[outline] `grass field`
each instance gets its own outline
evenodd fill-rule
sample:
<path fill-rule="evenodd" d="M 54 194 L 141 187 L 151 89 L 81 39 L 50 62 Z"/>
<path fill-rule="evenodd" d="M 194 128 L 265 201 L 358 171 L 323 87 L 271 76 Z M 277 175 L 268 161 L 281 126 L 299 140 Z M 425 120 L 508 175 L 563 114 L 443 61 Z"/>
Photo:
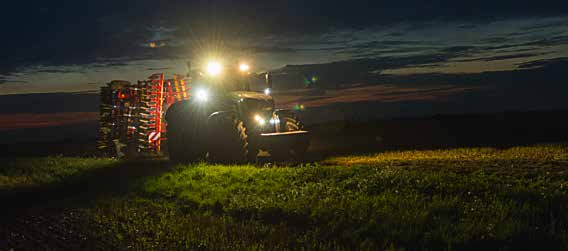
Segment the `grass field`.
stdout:
<path fill-rule="evenodd" d="M 8 189 L 46 185 L 64 182 L 68 178 L 75 176 L 79 176 L 89 171 L 106 167 L 118 161 L 107 159 L 79 158 L 45 157 L 47 158 L 32 158 L 2 159 L 0 170 L 0 189 Z"/>
<path fill-rule="evenodd" d="M 33 249 L 34 245 L 59 248 L 144 249 L 238 249 L 276 249 L 461 250 L 497 249 L 506 250 L 531 249 L 557 250 L 568 249 L 568 145 L 541 145 L 505 149 L 479 148 L 427 151 L 390 152 L 359 156 L 333 157 L 314 163 L 291 166 L 266 165 L 262 166 L 232 166 L 200 164 L 190 165 L 172 165 L 162 161 L 121 162 L 107 159 L 81 159 L 56 157 L 20 160 L 6 160 L 0 171 L 0 192 L 25 210 L 13 210 L 2 220 L 4 228 L 0 230 L 0 248 Z M 46 198 L 44 203 L 30 205 L 22 202 L 39 196 Z M 28 222 L 29 228 L 22 227 L 22 222 Z M 26 196 L 16 196 L 25 190 Z"/>

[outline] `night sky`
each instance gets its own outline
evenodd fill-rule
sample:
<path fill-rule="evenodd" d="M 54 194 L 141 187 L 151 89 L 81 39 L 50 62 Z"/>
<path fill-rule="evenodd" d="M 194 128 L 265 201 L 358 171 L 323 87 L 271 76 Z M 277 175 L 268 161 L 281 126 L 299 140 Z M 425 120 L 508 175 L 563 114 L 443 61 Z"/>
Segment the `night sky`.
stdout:
<path fill-rule="evenodd" d="M 221 55 L 229 60 L 246 59 L 258 70 L 272 70 L 275 74 L 276 96 L 280 105 L 289 107 L 301 103 L 310 108 L 327 108 L 326 116 L 353 119 L 393 116 L 400 117 L 432 114 L 568 108 L 568 88 L 564 76 L 568 63 L 568 1 L 479 0 L 475 1 L 435 0 L 359 1 L 115 1 L 12 1 L 3 7 L 3 13 L 0 17 L 4 37 L 0 49 L 0 95 L 0 104 L 12 106 L 0 108 L 0 121 L 18 120 L 19 124 L 5 125 L 4 129 L 21 128 L 23 123 L 34 124 L 38 115 L 46 122 L 45 113 L 58 113 L 58 119 L 96 111 L 96 98 L 92 97 L 103 84 L 113 79 L 138 80 L 156 72 L 186 73 L 184 61 L 201 62 L 208 56 Z M 321 80 L 315 90 L 304 88 L 301 77 L 313 73 Z M 360 117 L 346 116 L 353 109 L 360 111 Z"/>

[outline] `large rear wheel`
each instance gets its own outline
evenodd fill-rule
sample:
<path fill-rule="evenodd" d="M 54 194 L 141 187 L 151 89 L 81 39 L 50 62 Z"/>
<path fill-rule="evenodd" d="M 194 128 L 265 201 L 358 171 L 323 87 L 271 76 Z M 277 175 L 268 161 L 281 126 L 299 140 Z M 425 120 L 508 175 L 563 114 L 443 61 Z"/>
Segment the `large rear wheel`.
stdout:
<path fill-rule="evenodd" d="M 166 116 L 167 124 L 167 143 L 170 161 L 186 163 L 200 161 L 205 157 L 206 149 L 204 142 L 204 122 L 203 116 L 195 109 L 183 101 L 174 104 L 169 108 Z"/>

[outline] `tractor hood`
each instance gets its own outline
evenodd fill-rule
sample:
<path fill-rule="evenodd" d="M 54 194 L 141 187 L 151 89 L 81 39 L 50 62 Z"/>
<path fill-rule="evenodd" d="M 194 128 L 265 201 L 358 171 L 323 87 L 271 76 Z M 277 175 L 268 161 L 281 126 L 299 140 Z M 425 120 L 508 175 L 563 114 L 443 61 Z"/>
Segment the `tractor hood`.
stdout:
<path fill-rule="evenodd" d="M 267 103 L 273 103 L 273 99 L 271 96 L 263 94 L 263 93 L 247 91 L 237 91 L 232 93 L 239 99 L 243 99 L 254 100 L 263 101 Z"/>
<path fill-rule="evenodd" d="M 263 111 L 272 111 L 274 108 L 274 102 L 272 97 L 268 95 L 262 93 L 245 91 L 236 91 L 238 92 L 233 92 L 233 94 L 239 103 L 240 103 L 246 107 L 245 110 L 253 113 Z"/>

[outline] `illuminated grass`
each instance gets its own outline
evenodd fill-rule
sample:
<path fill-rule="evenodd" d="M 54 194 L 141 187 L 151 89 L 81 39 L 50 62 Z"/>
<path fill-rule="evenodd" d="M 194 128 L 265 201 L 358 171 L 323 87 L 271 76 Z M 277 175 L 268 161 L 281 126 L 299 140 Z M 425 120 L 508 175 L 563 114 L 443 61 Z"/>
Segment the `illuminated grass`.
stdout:
<path fill-rule="evenodd" d="M 116 160 L 106 159 L 82 158 L 62 157 L 52 156 L 54 157 L 38 158 L 2 159 L 0 159 L 0 185 L 0 189 L 7 189 L 52 184 L 59 182 L 69 177 L 87 172 L 96 169 L 102 168 L 117 162 Z"/>
<path fill-rule="evenodd" d="M 326 164 L 348 165 L 365 164 L 369 165 L 376 164 L 384 164 L 390 161 L 417 161 L 432 160 L 455 161 L 495 161 L 499 160 L 504 161 L 508 160 L 515 161 L 532 160 L 543 161 L 568 160 L 568 147 L 563 145 L 541 145 L 543 146 L 523 147 L 516 147 L 502 150 L 498 150 L 493 148 L 466 148 L 443 150 L 417 151 L 397 151 L 363 156 L 334 157 L 322 162 Z"/>
<path fill-rule="evenodd" d="M 568 213 L 568 158 L 566 146 L 539 146 L 497 150 L 488 148 L 433 151 L 412 151 L 334 158 L 324 161 L 322 165 L 264 168 L 249 166 L 212 166 L 204 164 L 176 167 L 173 171 L 145 182 L 139 196 L 146 199 L 143 204 L 151 204 L 157 207 L 176 208 L 167 226 L 184 225 L 199 226 L 200 231 L 211 232 L 198 234 L 190 227 L 163 228 L 165 232 L 179 236 L 183 243 L 200 243 L 208 248 L 228 248 L 239 241 L 245 241 L 244 246 L 279 248 L 309 248 L 335 247 L 372 249 L 403 248 L 461 249 L 475 246 L 483 248 L 509 247 L 514 249 L 529 244 L 556 248 L 567 245 Z M 142 248 L 147 248 L 135 232 L 117 228 L 122 236 L 127 236 Z M 220 231 L 225 234 L 221 242 L 203 242 Z M 176 248 L 164 239 L 156 237 L 162 248 Z M 135 208 L 147 208 L 139 202 L 122 207 Z M 193 222 L 214 218 L 206 224 Z M 194 223 L 180 223 L 186 220 Z"/>
<path fill-rule="evenodd" d="M 334 157 L 315 164 L 287 167 L 230 166 L 201 164 L 176 166 L 163 169 L 162 161 L 149 164 L 148 168 L 162 169 L 162 173 L 123 180 L 132 186 L 128 193 L 98 199 L 96 206 L 84 209 L 85 214 L 104 230 L 98 234 L 109 243 L 111 249 L 169 250 L 190 249 L 271 249 L 361 249 L 365 250 L 400 249 L 460 250 L 505 249 L 567 249 L 568 242 L 568 145 L 544 145 L 500 150 L 489 148 L 392 152 L 361 156 Z"/>

